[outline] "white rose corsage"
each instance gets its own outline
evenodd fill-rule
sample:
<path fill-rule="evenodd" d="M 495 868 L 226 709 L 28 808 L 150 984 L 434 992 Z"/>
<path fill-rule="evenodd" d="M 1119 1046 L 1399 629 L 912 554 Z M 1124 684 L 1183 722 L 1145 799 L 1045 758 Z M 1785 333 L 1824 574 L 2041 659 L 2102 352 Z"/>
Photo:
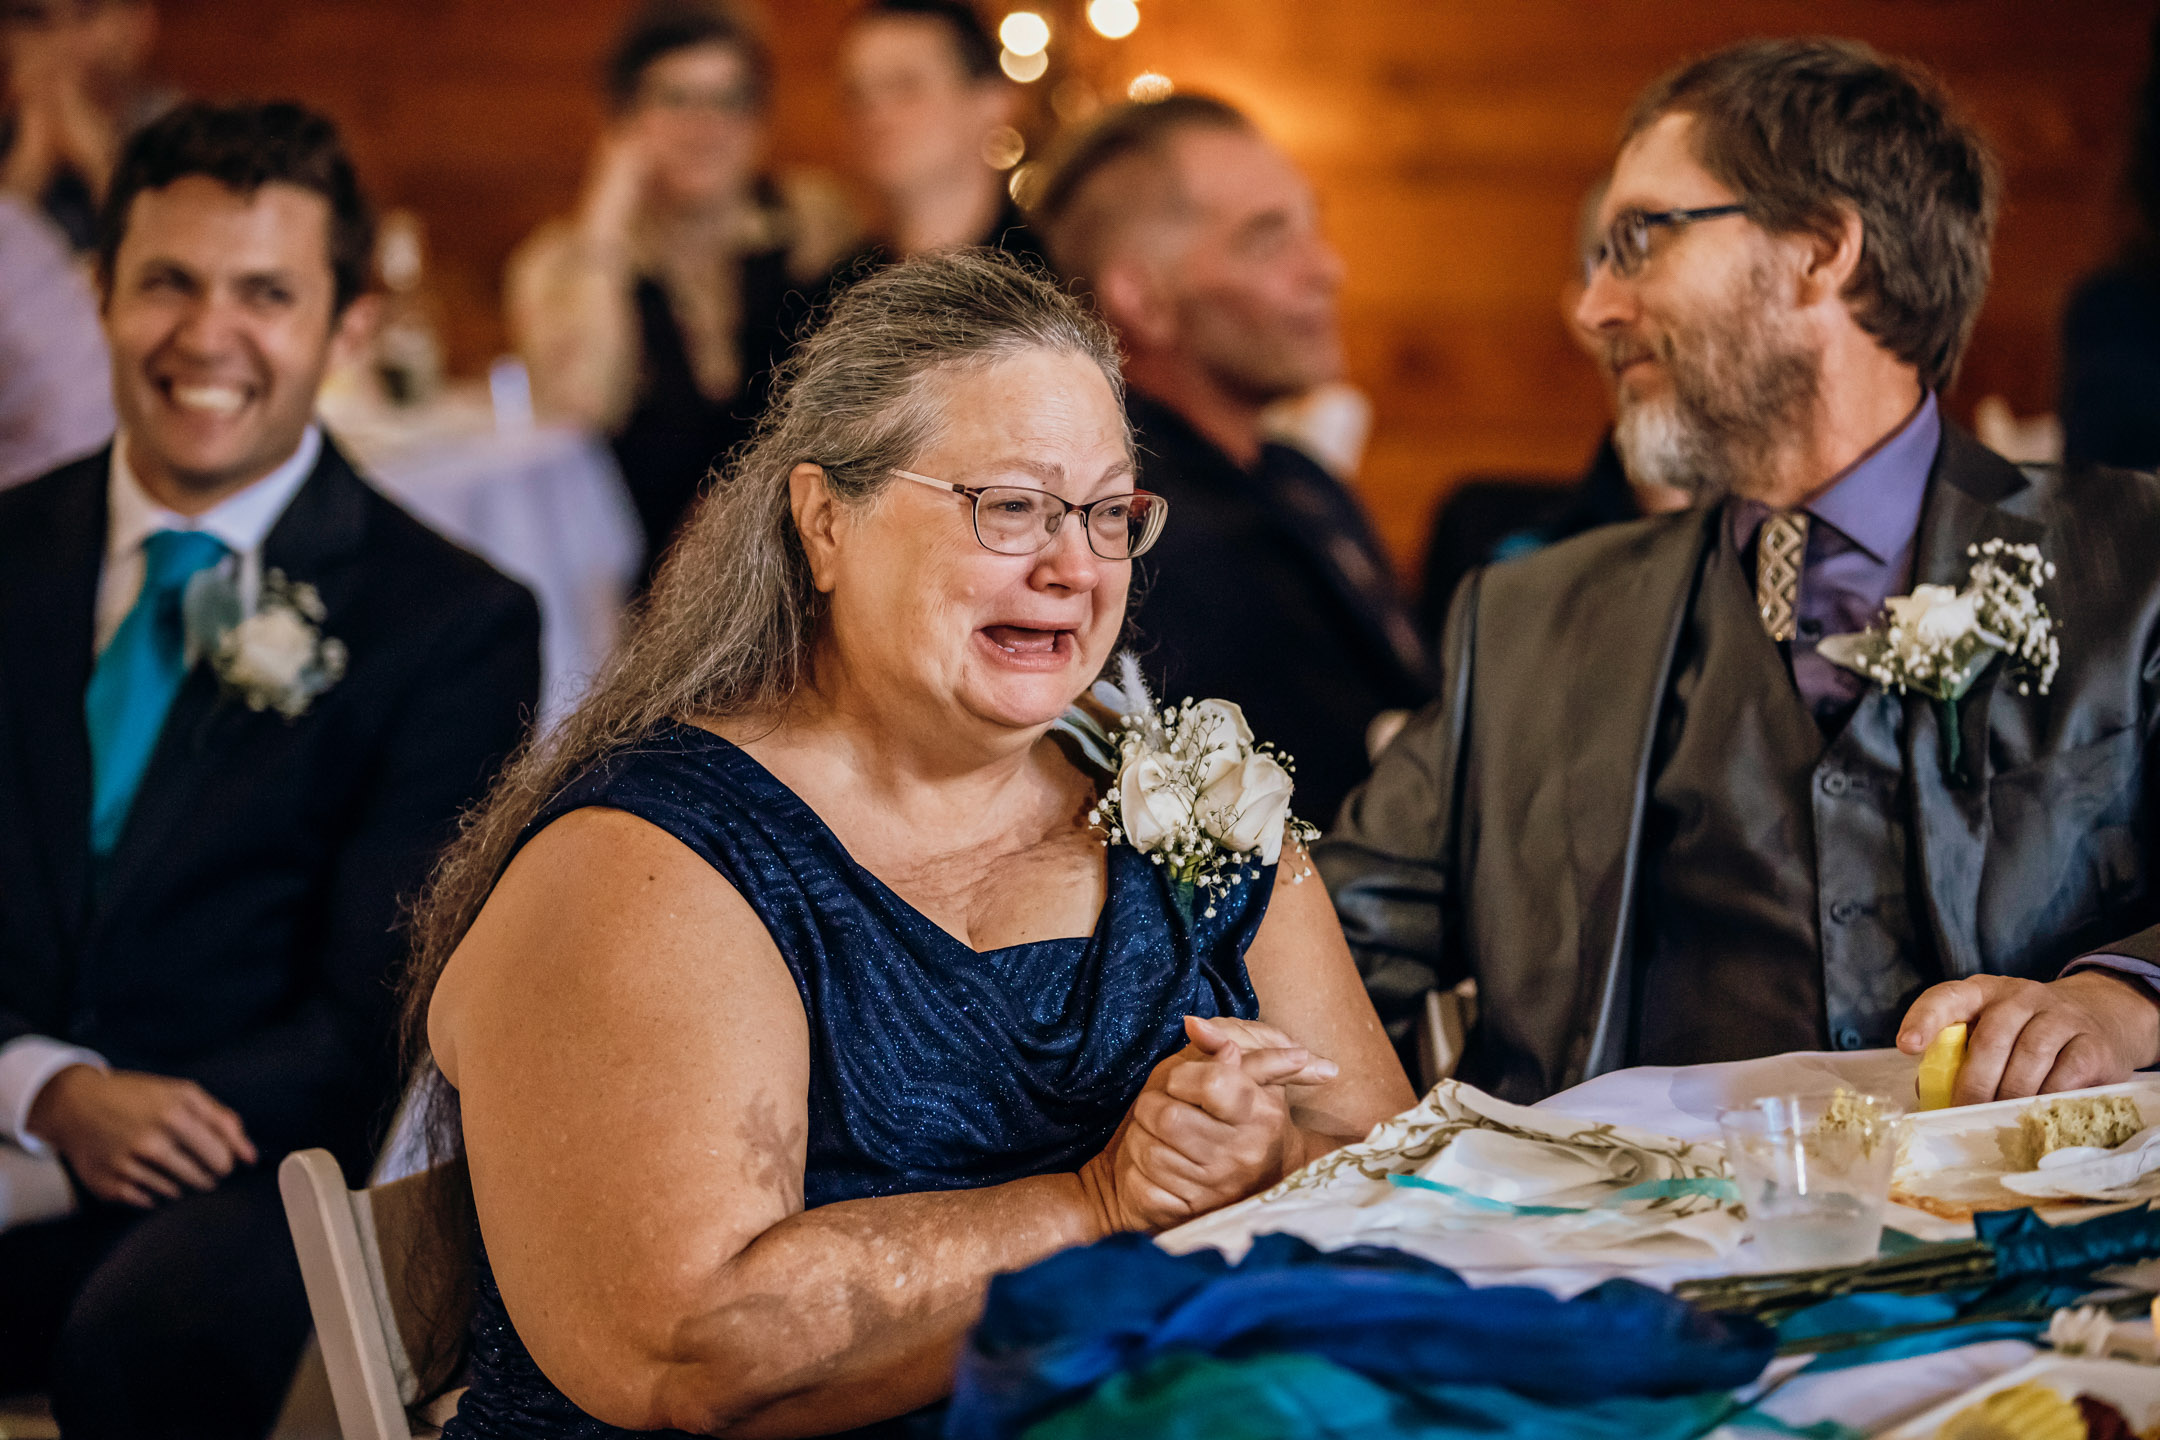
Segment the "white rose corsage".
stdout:
<path fill-rule="evenodd" d="M 1294 762 L 1270 744 L 1256 742 L 1239 706 L 1220 700 L 1191 700 L 1159 709 L 1141 677 L 1136 659 L 1128 652 L 1117 657 L 1122 683 L 1099 682 L 1090 693 L 1114 719 L 1109 726 L 1076 705 L 1056 722 L 1115 780 L 1087 818 L 1106 833 L 1106 844 L 1125 843 L 1168 871 L 1183 906 L 1205 901 L 1204 916 L 1213 918 L 1215 895 L 1258 875 L 1260 867 L 1277 864 L 1286 841 L 1301 845 L 1318 837 L 1318 829 L 1290 813 Z M 1311 873 L 1308 866 L 1293 878 L 1299 884 Z"/>
<path fill-rule="evenodd" d="M 2036 547 L 1994 539 L 1967 548 L 1974 561 L 1966 588 L 1922 584 L 1910 595 L 1888 599 L 1882 617 L 1863 633 L 1826 637 L 1817 647 L 1823 657 L 1899 693 L 1916 692 L 1934 700 L 1942 712 L 1946 747 L 1945 771 L 1959 784 L 1967 781 L 1957 706 L 1998 655 L 2007 657 L 2021 695 L 2048 693 L 2061 659 L 2053 618 L 2037 592 L 2057 572 Z"/>
<path fill-rule="evenodd" d="M 208 658 L 223 690 L 257 712 L 274 709 L 287 720 L 295 720 L 344 675 L 348 658 L 345 643 L 320 633 L 327 610 L 314 586 L 292 581 L 275 568 L 264 575 L 254 610 L 247 614 L 232 578 L 208 570 L 189 585 L 183 606 L 190 644 Z"/>

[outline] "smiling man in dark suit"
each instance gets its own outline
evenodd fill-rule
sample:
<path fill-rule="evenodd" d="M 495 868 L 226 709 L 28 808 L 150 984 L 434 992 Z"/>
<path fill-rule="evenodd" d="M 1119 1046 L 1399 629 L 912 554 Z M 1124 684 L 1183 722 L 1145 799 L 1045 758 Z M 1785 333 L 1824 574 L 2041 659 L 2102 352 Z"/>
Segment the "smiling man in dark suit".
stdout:
<path fill-rule="evenodd" d="M 257 1435 L 271 1423 L 309 1324 L 275 1183 L 276 1162 L 293 1148 L 328 1146 L 358 1181 L 396 1086 L 392 1033 L 400 904 L 518 736 L 538 690 L 538 614 L 526 591 L 425 529 L 366 485 L 312 420 L 324 371 L 363 337 L 369 215 L 331 123 L 291 105 L 182 108 L 137 136 L 122 159 L 108 205 L 99 269 L 120 433 L 107 451 L 0 497 L 0 949 L 0 1135 L 64 1160 L 81 1200 L 77 1214 L 0 1233 L 0 1390 L 47 1385 L 68 1436 Z"/>
<path fill-rule="evenodd" d="M 1472 575 L 1457 591 L 1441 648 L 1443 698 L 1411 722 L 1315 854 L 1382 1012 L 1401 1028 L 1425 987 L 1474 975 L 1482 1012 L 1463 1074 L 1512 1098 L 1532 1100 L 1621 1065 L 1724 1061 L 1799 1049 L 1922 1046 L 1948 1020 L 1976 1020 L 1962 1098 L 2023 1094 L 2116 1078 L 2160 1056 L 2155 989 L 2123 961 L 2082 962 L 2156 917 L 2153 741 L 2160 722 L 2160 482 L 2133 472 L 2027 473 L 1978 445 L 1938 410 L 1985 293 L 1997 189 L 1994 162 L 1930 78 L 1846 41 L 1751 42 L 1691 64 L 1651 89 L 1632 116 L 1602 208 L 1577 320 L 1601 338 L 1617 398 L 1617 443 L 1632 478 L 1688 487 L 1700 509 L 1610 528 Z M 1915 584 L 1964 585 L 1978 543 L 2035 544 L 2060 570 L 2041 593 L 2059 623 L 2062 665 L 2046 695 L 1993 666 L 1957 710 L 1964 764 L 1953 764 L 1937 706 L 1866 682 L 1817 650 L 1824 637 L 1858 631 Z"/>

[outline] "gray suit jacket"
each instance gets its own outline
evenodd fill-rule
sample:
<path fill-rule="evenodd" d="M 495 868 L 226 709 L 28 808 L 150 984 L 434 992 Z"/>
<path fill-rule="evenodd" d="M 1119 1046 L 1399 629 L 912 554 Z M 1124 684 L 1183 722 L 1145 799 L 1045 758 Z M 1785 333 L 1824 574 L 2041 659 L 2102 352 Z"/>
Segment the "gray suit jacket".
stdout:
<path fill-rule="evenodd" d="M 1470 577 L 1458 591 L 1441 644 L 1442 692 L 1390 746 L 1314 853 L 1377 1005 L 1399 1040 L 1423 991 L 1469 976 L 1479 981 L 1481 1019 L 1462 1073 L 1510 1099 L 1533 1100 L 1627 1063 L 1625 1004 L 1646 796 L 1656 725 L 1698 565 L 1722 507 L 1611 527 Z M 1991 972 L 2049 978 L 2066 961 L 2160 920 L 2155 883 L 2155 733 L 2160 724 L 2160 479 L 2139 472 L 2021 470 L 1946 425 L 1918 535 L 1915 582 L 1963 585 L 1974 542 L 2036 543 L 2061 569 L 2043 594 L 2058 622 L 2063 661 L 2049 696 L 2023 696 L 1994 666 L 1961 705 L 1961 733 L 1977 774 L 1968 789 L 1945 779 L 1936 707 L 1908 696 L 1901 744 L 1924 903 L 1917 918 L 1949 976 Z"/>

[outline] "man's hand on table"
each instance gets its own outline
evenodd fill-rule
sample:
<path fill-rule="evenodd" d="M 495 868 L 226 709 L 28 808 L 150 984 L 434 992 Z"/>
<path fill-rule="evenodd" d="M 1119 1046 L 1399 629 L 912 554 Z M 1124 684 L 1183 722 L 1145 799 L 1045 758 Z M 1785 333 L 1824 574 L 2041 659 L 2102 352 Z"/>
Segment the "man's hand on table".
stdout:
<path fill-rule="evenodd" d="M 1996 976 L 1978 976 L 1933 986 L 1917 1000 L 1903 1021 L 1896 1044 L 1901 1051 L 1918 1056 L 1942 1028 L 1961 1021 L 1971 1025 L 1964 1062 L 1953 1089 L 1952 1104 L 1966 1105 L 2119 1082 L 2160 1059 L 2160 1000 L 2142 979 L 2090 968 L 2047 983 Z"/>
<path fill-rule="evenodd" d="M 1105 1210 L 1105 1229 L 1154 1232 L 1168 1229 L 1250 1195 L 1286 1174 L 1288 1148 L 1295 1135 L 1285 1086 L 1322 1083 L 1338 1073 L 1333 1062 L 1311 1054 L 1272 1026 L 1230 1018 L 1187 1017 L 1188 1047 L 1157 1065 L 1110 1146 L 1088 1166 Z"/>
<path fill-rule="evenodd" d="M 210 1191 L 239 1164 L 254 1164 L 259 1157 L 238 1116 L 192 1082 L 139 1072 L 106 1072 L 90 1065 L 74 1065 L 55 1074 L 39 1092 L 28 1113 L 27 1131 L 60 1152 L 80 1183 L 100 1200 L 148 1209 L 191 1190 Z"/>

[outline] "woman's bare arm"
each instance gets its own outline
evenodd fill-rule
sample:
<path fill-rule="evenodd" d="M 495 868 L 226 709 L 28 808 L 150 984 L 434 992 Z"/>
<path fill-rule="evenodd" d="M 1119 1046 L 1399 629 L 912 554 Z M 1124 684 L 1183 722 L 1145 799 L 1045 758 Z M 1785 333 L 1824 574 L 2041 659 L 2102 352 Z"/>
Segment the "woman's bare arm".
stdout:
<path fill-rule="evenodd" d="M 523 849 L 442 978 L 429 1019 L 437 1060 L 460 1093 L 474 1192 L 492 1264 L 512 1320 L 542 1370 L 578 1405 L 611 1424 L 765 1436 L 810 1434 L 897 1414 L 947 1392 L 959 1343 L 977 1315 L 988 1277 L 1105 1233 L 1110 1217 L 1093 1170 L 993 1187 L 802 1208 L 809 1060 L 807 1023 L 790 975 L 753 910 L 710 867 L 661 830 L 620 812 L 587 809 L 559 820 Z"/>
<path fill-rule="evenodd" d="M 1365 1135 L 1374 1124 L 1416 1103 L 1416 1097 L 1362 983 L 1326 891 L 1316 875 L 1298 884 L 1294 877 L 1310 866 L 1302 849 L 1284 849 L 1266 917 L 1245 959 L 1260 1006 L 1260 1018 L 1312 1052 L 1336 1062 L 1338 1075 L 1319 1085 L 1301 1085 L 1291 1089 L 1291 1117 L 1300 1132 L 1302 1153 L 1292 1150 L 1289 1169 Z"/>

